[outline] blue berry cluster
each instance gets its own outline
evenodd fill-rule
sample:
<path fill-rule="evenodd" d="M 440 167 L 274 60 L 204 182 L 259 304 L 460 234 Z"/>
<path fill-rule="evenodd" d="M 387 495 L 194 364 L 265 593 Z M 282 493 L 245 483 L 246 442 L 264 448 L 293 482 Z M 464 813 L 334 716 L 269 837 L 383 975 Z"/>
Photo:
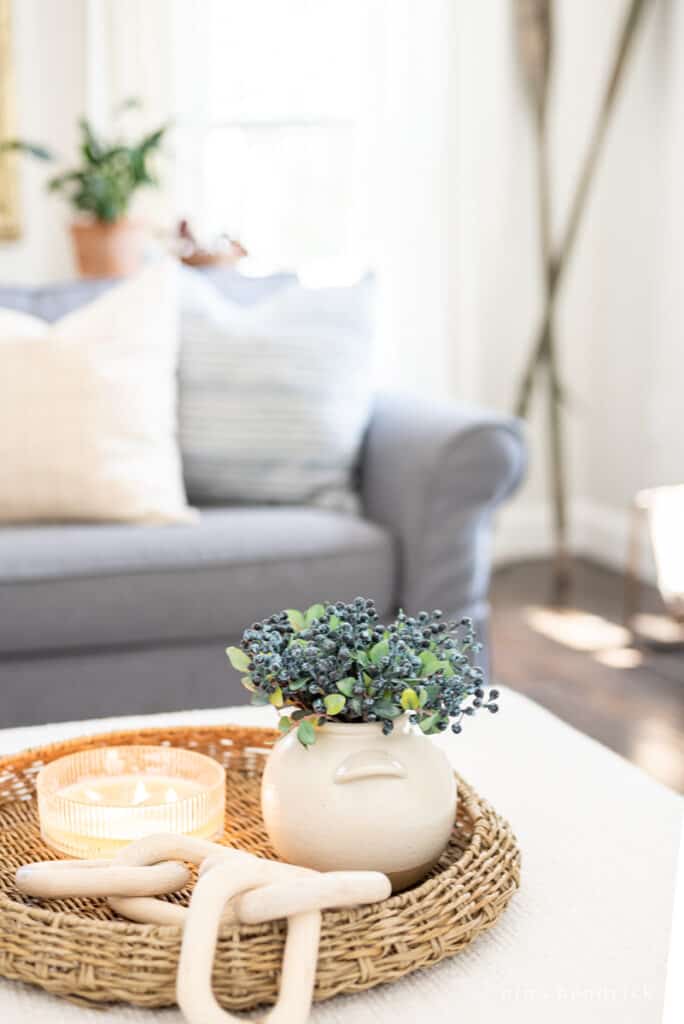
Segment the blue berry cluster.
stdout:
<path fill-rule="evenodd" d="M 496 713 L 498 691 L 485 692 L 482 669 L 471 662 L 480 649 L 471 619 L 447 622 L 439 610 L 408 616 L 403 612 L 388 626 L 379 623 L 373 600 L 357 597 L 353 602 L 317 603 L 304 612 L 291 609 L 276 613 L 245 630 L 240 646 L 226 649 L 232 666 L 243 673 L 242 682 L 252 694 L 252 703 L 295 708 L 291 715 L 281 715 L 279 726 L 284 733 L 296 725 L 299 740 L 306 747 L 315 741 L 315 728 L 333 719 L 348 722 L 381 722 L 383 734 L 390 735 L 396 719 L 404 714 L 427 735 L 445 731 L 450 725 L 453 733 L 461 733 L 463 717 L 474 715 L 481 707 Z"/>

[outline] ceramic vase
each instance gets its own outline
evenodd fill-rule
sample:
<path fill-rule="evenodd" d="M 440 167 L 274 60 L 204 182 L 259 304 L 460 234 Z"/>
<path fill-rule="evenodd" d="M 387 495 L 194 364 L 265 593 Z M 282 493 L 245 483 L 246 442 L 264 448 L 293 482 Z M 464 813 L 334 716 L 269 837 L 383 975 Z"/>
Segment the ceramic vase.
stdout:
<path fill-rule="evenodd" d="M 406 716 L 397 722 L 391 736 L 383 736 L 381 723 L 328 723 L 316 730 L 316 742 L 307 748 L 301 745 L 294 729 L 276 744 L 267 760 L 262 783 L 262 814 L 271 843 L 281 860 L 322 871 L 373 870 L 389 875 L 394 892 L 420 881 L 438 860 L 447 843 L 455 818 L 457 791 L 453 771 L 443 750 L 409 723 Z"/>

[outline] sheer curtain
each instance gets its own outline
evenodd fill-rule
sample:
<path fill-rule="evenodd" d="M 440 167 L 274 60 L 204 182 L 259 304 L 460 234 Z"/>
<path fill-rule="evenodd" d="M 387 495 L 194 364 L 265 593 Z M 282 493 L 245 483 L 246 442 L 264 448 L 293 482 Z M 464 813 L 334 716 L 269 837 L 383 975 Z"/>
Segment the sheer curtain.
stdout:
<path fill-rule="evenodd" d="M 453 328 L 454 220 L 456 194 L 452 143 L 456 123 L 453 91 L 454 3 L 443 0 L 249 0 L 88 0 L 91 112 L 101 119 L 116 100 L 135 94 L 145 102 L 145 121 L 173 117 L 172 151 L 163 193 L 147 200 L 159 222 L 186 216 L 205 234 L 228 231 L 248 248 L 254 269 L 292 268 L 314 284 L 346 281 L 369 269 L 378 276 L 379 328 L 383 381 L 435 394 L 448 392 Z"/>
<path fill-rule="evenodd" d="M 287 4 L 266 0 L 207 0 L 201 5 L 175 0 L 176 32 L 178 203 L 205 232 L 223 228 L 241 240 L 259 264 L 311 271 L 369 265 L 373 260 L 369 194 L 372 174 L 368 162 L 376 119 L 381 72 L 377 58 L 382 16 L 380 5 L 362 0 L 288 0 Z"/>

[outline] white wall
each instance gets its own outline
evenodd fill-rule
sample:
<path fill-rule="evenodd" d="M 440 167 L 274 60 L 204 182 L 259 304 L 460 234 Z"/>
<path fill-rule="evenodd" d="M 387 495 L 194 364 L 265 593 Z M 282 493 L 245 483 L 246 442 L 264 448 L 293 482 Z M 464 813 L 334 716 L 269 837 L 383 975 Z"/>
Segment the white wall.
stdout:
<path fill-rule="evenodd" d="M 573 262 L 562 290 L 557 329 L 568 396 L 567 435 L 574 547 L 613 564 L 624 565 L 627 505 L 638 488 L 684 478 L 684 441 L 679 394 L 683 379 L 681 290 L 678 285 L 681 241 L 684 83 L 675 55 L 684 43 L 681 5 L 662 2 L 647 10 L 620 95 Z M 460 3 L 461 111 L 459 125 L 462 201 L 470 216 L 461 224 L 461 257 L 454 285 L 464 298 L 452 342 L 472 368 L 468 379 L 453 378 L 453 393 L 510 410 L 524 360 L 541 310 L 537 268 L 535 183 L 529 118 L 514 52 L 510 4 L 483 0 L 477 5 Z M 556 231 L 562 226 L 625 7 L 623 0 L 557 0 L 556 60 L 551 117 Z M 550 536 L 545 480 L 546 436 L 543 410 L 536 409 L 530 427 L 532 462 L 530 478 L 522 493 L 501 518 L 498 548 L 501 559 L 548 551 Z"/>
<path fill-rule="evenodd" d="M 85 110 L 85 0 L 22 0 L 13 4 L 13 31 L 17 102 L 17 126 L 21 137 L 44 144 L 53 151 L 67 155 L 73 153 L 77 119 Z M 0 243 L 0 282 L 18 282 L 52 280 L 73 276 L 73 267 L 66 225 L 70 217 L 66 207 L 58 198 L 45 195 L 44 186 L 51 165 L 27 159 L 22 167 L 20 192 L 23 226 L 23 237 L 16 243 Z"/>

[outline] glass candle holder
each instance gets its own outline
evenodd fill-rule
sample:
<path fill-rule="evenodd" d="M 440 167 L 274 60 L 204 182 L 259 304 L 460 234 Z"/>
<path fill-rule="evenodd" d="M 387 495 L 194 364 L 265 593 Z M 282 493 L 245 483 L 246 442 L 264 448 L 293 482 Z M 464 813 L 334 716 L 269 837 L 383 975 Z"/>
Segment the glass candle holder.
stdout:
<path fill-rule="evenodd" d="M 105 747 L 85 750 L 57 759 L 41 769 L 36 780 L 41 834 L 45 842 L 55 850 L 68 856 L 87 859 L 112 856 L 122 846 L 147 835 L 164 832 L 214 839 L 224 832 L 225 770 L 216 760 L 195 752 L 174 747 L 141 745 Z"/>

